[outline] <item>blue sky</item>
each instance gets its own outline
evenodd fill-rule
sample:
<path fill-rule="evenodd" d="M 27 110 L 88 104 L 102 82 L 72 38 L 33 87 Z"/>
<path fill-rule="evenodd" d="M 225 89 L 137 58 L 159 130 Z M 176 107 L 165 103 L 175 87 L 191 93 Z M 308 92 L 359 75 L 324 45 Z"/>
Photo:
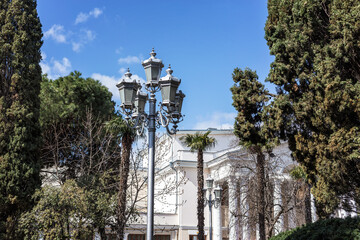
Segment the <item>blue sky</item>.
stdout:
<path fill-rule="evenodd" d="M 231 75 L 235 67 L 243 68 L 248 67 L 257 71 L 260 80 L 264 81 L 269 71 L 269 67 L 273 58 L 270 54 L 264 38 L 264 30 L 267 14 L 267 0 L 246 1 L 242 0 L 223 0 L 219 1 L 203 0 L 134 1 L 111 0 L 38 0 L 38 13 L 43 26 L 44 42 L 42 49 L 43 59 L 41 64 L 43 70 L 51 79 L 66 75 L 75 70 L 80 71 L 84 77 L 92 77 L 102 82 L 113 94 L 113 98 L 119 105 L 119 95 L 115 85 L 128 67 L 137 78 L 145 79 L 144 71 L 141 65 L 141 60 L 148 59 L 150 50 L 154 47 L 158 58 L 162 59 L 165 66 L 162 72 L 163 77 L 167 66 L 171 64 L 175 76 L 182 79 L 180 88 L 186 95 L 184 101 L 183 112 L 186 116 L 184 121 L 180 124 L 180 129 L 202 129 L 210 127 L 223 128 L 232 127 L 236 113 L 232 105 L 230 88 L 233 84 Z"/>

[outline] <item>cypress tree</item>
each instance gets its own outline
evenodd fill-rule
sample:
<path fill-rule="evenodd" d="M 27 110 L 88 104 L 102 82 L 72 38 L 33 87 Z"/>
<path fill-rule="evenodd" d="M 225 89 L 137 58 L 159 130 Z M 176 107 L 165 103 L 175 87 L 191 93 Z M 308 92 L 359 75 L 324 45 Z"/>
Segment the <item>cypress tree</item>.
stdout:
<path fill-rule="evenodd" d="M 256 161 L 257 203 L 257 209 L 259 228 L 259 240 L 266 240 L 265 197 L 266 182 L 265 175 L 265 166 L 266 164 L 264 151 L 271 152 L 272 148 L 278 143 L 277 138 L 273 136 L 272 132 L 268 130 L 268 115 L 266 109 L 269 108 L 270 100 L 273 95 L 269 93 L 259 81 L 256 72 L 247 68 L 243 70 L 236 68 L 232 75 L 234 83 L 233 87 L 231 89 L 233 101 L 233 105 L 238 112 L 234 126 L 234 134 L 239 138 L 241 146 L 243 145 L 249 149 L 250 153 L 256 155 Z"/>
<path fill-rule="evenodd" d="M 279 124 L 274 127 L 282 130 L 283 136 L 288 138 L 294 158 L 301 164 L 307 175 L 309 183 L 313 186 L 312 191 L 317 201 L 317 209 L 320 217 L 328 217 L 342 201 L 343 206 L 347 206 L 347 199 L 353 199 L 360 205 L 360 137 L 360 2 L 356 0 L 330 0 L 318 1 L 296 0 L 268 0 L 268 17 L 265 29 L 266 37 L 271 53 L 275 58 L 272 64 L 268 80 L 278 86 L 277 110 L 273 110 L 277 118 L 273 121 Z"/>
<path fill-rule="evenodd" d="M 40 21 L 37 13 L 35 0 L 0 0 L 0 7 L 0 101 L 0 239 L 19 239 L 15 232 L 18 219 L 21 213 L 31 207 L 32 203 L 31 198 L 36 188 L 40 187 L 41 181 L 39 174 L 41 165 L 39 161 L 39 147 L 41 143 L 39 121 L 39 110 L 40 104 L 39 97 L 41 78 L 41 69 L 39 65 L 41 58 L 40 49 L 42 45 L 42 34 Z"/>

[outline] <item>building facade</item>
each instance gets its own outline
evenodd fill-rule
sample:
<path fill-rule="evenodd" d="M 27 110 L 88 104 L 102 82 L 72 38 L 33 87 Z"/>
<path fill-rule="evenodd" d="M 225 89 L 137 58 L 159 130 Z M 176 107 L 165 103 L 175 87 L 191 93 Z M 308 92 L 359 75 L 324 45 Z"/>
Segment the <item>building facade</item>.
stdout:
<path fill-rule="evenodd" d="M 258 232 L 256 206 L 256 200 L 257 190 L 254 175 L 256 158 L 244 148 L 239 145 L 236 137 L 231 130 L 223 130 L 211 129 L 210 136 L 216 138 L 216 146 L 204 152 L 204 178 L 212 177 L 216 186 L 220 186 L 223 190 L 221 201 L 217 206 L 212 208 L 212 228 L 213 240 L 227 239 L 232 240 L 258 239 Z M 164 135 L 157 140 L 156 150 L 157 158 L 156 164 L 155 199 L 155 209 L 154 230 L 156 239 L 171 240 L 197 240 L 197 234 L 197 152 L 191 152 L 179 139 L 187 134 L 194 134 L 197 130 L 183 130 L 172 136 Z M 313 222 L 316 218 L 315 209 L 312 198 L 306 199 L 308 189 L 301 180 L 295 180 L 290 177 L 289 172 L 296 164 L 292 159 L 286 143 L 279 144 L 271 153 L 266 153 L 266 196 L 267 222 L 266 231 L 269 236 L 305 223 L 307 217 L 311 216 Z M 126 239 L 133 240 L 145 239 L 146 227 L 146 191 L 144 199 L 138 203 L 139 216 L 126 227 Z M 205 233 L 209 240 L 209 219 L 210 220 L 208 204 L 205 208 Z M 147 156 L 144 156 L 142 164 L 145 170 L 147 164 Z M 197 132 L 205 132 L 208 130 L 201 130 Z"/>

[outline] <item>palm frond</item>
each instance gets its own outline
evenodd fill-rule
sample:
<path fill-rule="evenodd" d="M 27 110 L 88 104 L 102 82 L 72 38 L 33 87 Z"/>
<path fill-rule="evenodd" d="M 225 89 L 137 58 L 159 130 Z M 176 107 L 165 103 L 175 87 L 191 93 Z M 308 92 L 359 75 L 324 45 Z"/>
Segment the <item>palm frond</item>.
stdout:
<path fill-rule="evenodd" d="M 195 152 L 193 151 L 203 150 L 207 150 L 215 146 L 216 142 L 215 138 L 207 136 L 211 133 L 211 131 L 207 131 L 207 132 L 203 134 L 199 132 L 197 132 L 194 134 L 185 134 L 187 135 L 181 137 L 180 139 L 184 145 L 185 145 L 190 148 L 190 151 Z"/>

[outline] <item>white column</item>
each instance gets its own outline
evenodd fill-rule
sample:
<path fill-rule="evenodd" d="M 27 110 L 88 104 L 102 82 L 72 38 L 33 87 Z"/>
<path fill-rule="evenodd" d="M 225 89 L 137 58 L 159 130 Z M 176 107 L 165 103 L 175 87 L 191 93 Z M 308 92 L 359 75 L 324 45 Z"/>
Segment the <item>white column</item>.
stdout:
<path fill-rule="evenodd" d="M 280 179 L 274 179 L 274 195 L 273 193 L 274 199 L 274 217 L 277 217 L 281 210 L 282 201 L 281 184 L 282 183 Z M 280 216 L 276 222 L 274 228 L 275 232 L 275 236 L 276 235 L 283 231 L 283 216 Z"/>
<path fill-rule="evenodd" d="M 175 231 L 171 231 L 170 234 L 170 239 L 173 240 L 177 240 L 177 231 L 179 230 L 173 230 Z"/>
<path fill-rule="evenodd" d="M 239 205 L 240 213 L 242 217 L 240 220 L 241 222 L 242 234 L 242 238 L 240 239 L 245 240 L 250 239 L 249 222 L 249 210 L 247 198 L 247 193 L 248 189 L 247 185 L 247 181 L 246 179 L 241 182 L 240 193 L 240 203 Z"/>
<path fill-rule="evenodd" d="M 239 215 L 238 210 L 239 202 L 238 200 L 239 196 L 239 191 L 237 191 L 237 183 L 236 179 L 230 177 L 228 181 L 229 197 L 229 240 L 238 240 L 239 238 Z"/>
<path fill-rule="evenodd" d="M 351 210 L 353 211 L 349 212 L 348 211 L 348 216 L 352 217 L 356 217 L 357 215 L 356 210 L 357 212 L 356 204 L 354 200 L 352 199 L 348 200 L 350 201 Z"/>
<path fill-rule="evenodd" d="M 222 220 L 221 201 L 220 203 L 214 204 L 212 209 L 213 215 L 213 225 L 212 223 L 213 231 L 213 240 L 222 240 Z"/>
<path fill-rule="evenodd" d="M 315 200 L 313 194 L 309 194 L 311 195 L 311 212 L 312 222 L 315 222 L 317 219 L 316 211 Z"/>

